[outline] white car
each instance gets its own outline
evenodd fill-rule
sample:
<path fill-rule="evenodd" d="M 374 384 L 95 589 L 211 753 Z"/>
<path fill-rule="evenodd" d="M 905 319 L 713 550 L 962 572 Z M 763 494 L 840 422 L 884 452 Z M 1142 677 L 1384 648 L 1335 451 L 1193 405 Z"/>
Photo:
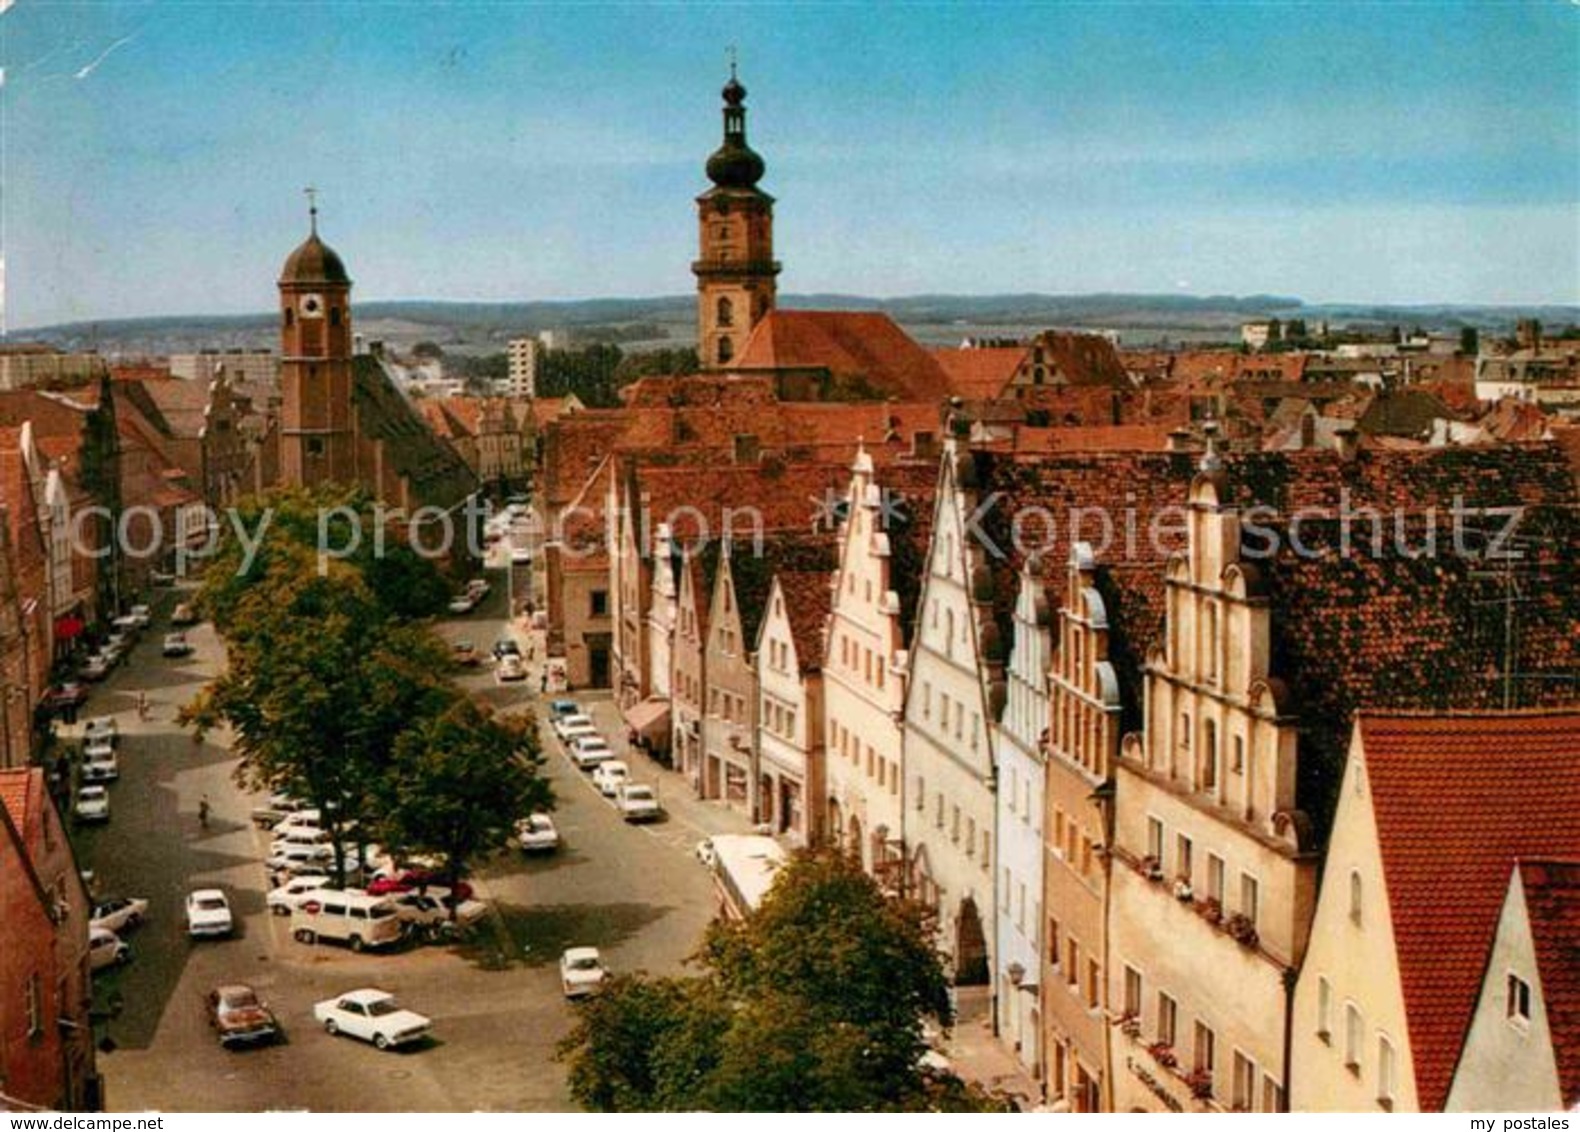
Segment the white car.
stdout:
<path fill-rule="evenodd" d="M 332 884 L 331 878 L 321 874 L 308 874 L 292 878 L 267 894 L 266 905 L 273 914 L 281 916 L 289 915 L 299 904 L 303 896 L 316 890 L 327 888 Z"/>
<path fill-rule="evenodd" d="M 449 612 L 460 615 L 469 614 L 474 608 L 476 603 L 474 598 L 469 594 L 461 594 L 454 597 L 448 604 Z"/>
<path fill-rule="evenodd" d="M 186 902 L 187 934 L 194 939 L 229 935 L 233 929 L 232 913 L 226 896 L 220 889 L 198 889 L 188 895 Z"/>
<path fill-rule="evenodd" d="M 602 965 L 598 949 L 591 947 L 572 947 L 563 952 L 559 963 L 562 991 L 566 998 L 577 998 L 599 993 L 609 974 Z"/>
<path fill-rule="evenodd" d="M 151 608 L 145 604 L 137 604 L 130 607 L 128 615 L 137 628 L 145 628 L 151 623 Z"/>
<path fill-rule="evenodd" d="M 118 779 L 119 775 L 117 755 L 113 748 L 103 747 L 86 750 L 81 770 L 81 780 L 85 783 L 109 782 Z"/>
<path fill-rule="evenodd" d="M 527 678 L 527 671 L 524 663 L 519 655 L 513 654 L 507 654 L 500 659 L 495 671 L 496 681 L 501 683 L 522 681 Z"/>
<path fill-rule="evenodd" d="M 300 809 L 285 815 L 272 827 L 272 833 L 276 838 L 294 830 L 317 830 L 322 828 L 321 811 L 315 808 Z"/>
<path fill-rule="evenodd" d="M 427 893 L 410 892 L 394 895 L 389 898 L 395 906 L 398 917 L 404 922 L 428 925 L 448 923 L 451 919 L 450 904 L 446 898 L 434 895 L 431 890 Z M 487 906 L 478 900 L 463 900 L 456 904 L 454 922 L 461 926 L 470 926 L 481 920 L 487 913 Z"/>
<path fill-rule="evenodd" d="M 318 1003 L 313 1007 L 314 1016 L 331 1036 L 342 1033 L 370 1042 L 380 1050 L 420 1040 L 427 1035 L 431 1027 L 430 1019 L 400 1006 L 390 993 L 373 988 L 363 988 Z"/>
<path fill-rule="evenodd" d="M 176 658 L 190 656 L 194 650 L 184 633 L 176 632 L 165 636 L 162 647 L 162 655 L 167 658 Z"/>
<path fill-rule="evenodd" d="M 580 769 L 588 769 L 614 757 L 614 753 L 605 739 L 596 734 L 579 735 L 570 745 L 570 753 L 573 760 Z"/>
<path fill-rule="evenodd" d="M 583 713 L 576 713 L 568 715 L 561 716 L 553 720 L 553 726 L 556 733 L 561 739 L 568 741 L 576 734 L 597 734 L 596 726 L 591 717 Z"/>
<path fill-rule="evenodd" d="M 624 761 L 613 759 L 608 759 L 599 763 L 594 769 L 591 776 L 593 783 L 605 797 L 615 797 L 619 787 L 630 779 L 630 769 Z"/>
<path fill-rule="evenodd" d="M 92 681 L 103 680 L 109 675 L 113 661 L 103 653 L 91 655 L 77 673 L 83 680 Z"/>
<path fill-rule="evenodd" d="M 516 825 L 516 833 L 519 846 L 525 852 L 550 852 L 558 848 L 560 841 L 558 832 L 551 818 L 547 814 L 535 813 L 520 820 Z"/>
<path fill-rule="evenodd" d="M 80 822 L 101 822 L 108 821 L 110 816 L 109 797 L 107 788 L 102 785 L 82 786 L 78 791 L 74 807 L 75 818 Z"/>
<path fill-rule="evenodd" d="M 490 583 L 485 579 L 480 577 L 469 580 L 466 587 L 466 592 L 476 601 L 481 601 L 490 591 Z"/>
<path fill-rule="evenodd" d="M 89 936 L 89 950 L 88 954 L 90 971 L 96 971 L 106 967 L 123 964 L 130 959 L 130 947 L 114 931 L 104 928 L 90 927 Z"/>
<path fill-rule="evenodd" d="M 271 852 L 264 862 L 267 870 L 271 872 L 278 872 L 302 865 L 324 865 L 334 860 L 334 847 L 327 842 L 307 845 L 297 844 L 281 844 L 277 848 L 271 843 Z"/>
<path fill-rule="evenodd" d="M 116 897 L 105 897 L 94 903 L 90 915 L 90 927 L 117 932 L 137 927 L 147 915 L 149 904 L 148 899 Z"/>
<path fill-rule="evenodd" d="M 654 820 L 660 816 L 661 809 L 656 795 L 651 786 L 626 782 L 620 786 L 615 796 L 615 803 L 623 818 L 627 823 Z"/>
<path fill-rule="evenodd" d="M 90 718 L 84 722 L 84 742 L 92 746 L 96 740 L 107 738 L 113 743 L 118 734 L 118 726 L 114 717 L 105 715 Z"/>

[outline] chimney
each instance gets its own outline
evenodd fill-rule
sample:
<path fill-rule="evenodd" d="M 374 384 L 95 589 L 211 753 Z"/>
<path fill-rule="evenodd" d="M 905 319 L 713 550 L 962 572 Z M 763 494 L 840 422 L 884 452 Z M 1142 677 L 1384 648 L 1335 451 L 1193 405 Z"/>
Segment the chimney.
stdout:
<path fill-rule="evenodd" d="M 736 465 L 750 465 L 759 462 L 761 452 L 759 439 L 756 434 L 736 434 L 733 439 L 733 460 Z"/>
<path fill-rule="evenodd" d="M 1351 461 L 1357 456 L 1359 441 L 1358 433 L 1353 425 L 1345 425 L 1335 430 L 1335 439 L 1336 449 L 1341 460 Z"/>
<path fill-rule="evenodd" d="M 912 434 L 911 456 L 916 459 L 929 461 L 937 458 L 939 449 L 936 435 L 933 431 L 919 430 Z"/>

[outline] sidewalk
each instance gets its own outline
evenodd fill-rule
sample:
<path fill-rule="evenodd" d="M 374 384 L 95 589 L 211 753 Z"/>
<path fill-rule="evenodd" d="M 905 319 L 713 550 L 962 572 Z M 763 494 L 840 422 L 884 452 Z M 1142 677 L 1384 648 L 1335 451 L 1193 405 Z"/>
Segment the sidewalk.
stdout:
<path fill-rule="evenodd" d="M 1022 1112 L 1038 1111 L 1042 1103 L 1042 1091 L 1030 1072 L 992 1032 L 992 1004 L 982 1001 L 989 992 L 986 988 L 960 988 L 957 993 L 957 1011 L 961 1017 L 945 1045 L 943 1052 L 960 1078 L 983 1087 L 1015 1097 Z"/>

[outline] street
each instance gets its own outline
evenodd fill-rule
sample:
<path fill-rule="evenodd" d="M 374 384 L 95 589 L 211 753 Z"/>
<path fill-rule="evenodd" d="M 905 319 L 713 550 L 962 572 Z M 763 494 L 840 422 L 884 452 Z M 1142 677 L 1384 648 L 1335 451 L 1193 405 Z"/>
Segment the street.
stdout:
<path fill-rule="evenodd" d="M 679 972 L 715 911 L 711 879 L 692 853 L 696 841 L 711 833 L 746 829 L 744 817 L 689 797 L 682 780 L 634 752 L 624 754 L 637 779 L 656 784 L 668 817 L 653 826 L 628 826 L 567 760 L 545 727 L 546 770 L 556 789 L 562 848 L 552 856 L 530 860 L 511 848 L 477 868 L 472 883 L 495 911 L 475 939 L 453 946 L 406 947 L 385 955 L 298 944 L 265 906 L 267 832 L 254 829 L 248 813 L 261 800 L 233 781 L 238 762 L 223 732 L 198 745 L 173 716 L 223 664 L 222 646 L 207 623 L 188 630 L 196 652 L 180 661 L 160 658 L 159 641 L 176 594 L 166 590 L 132 657 L 94 692 L 83 717 L 114 713 L 122 733 L 121 778 L 111 789 L 112 821 L 76 832 L 81 866 L 95 872 L 97 893 L 150 897 L 149 922 L 126 935 L 134 953 L 130 965 L 95 976 L 108 1106 L 114 1110 L 257 1111 L 275 1109 L 415 1111 L 559 1110 L 572 1104 L 554 1048 L 573 1025 L 574 1008 L 560 996 L 557 960 L 567 945 L 596 945 L 613 971 Z M 406 1052 L 381 1053 L 360 1042 L 327 1036 L 312 1020 L 313 1002 L 361 986 L 379 986 L 433 1019 L 433 1040 Z M 211 988 L 231 981 L 254 985 L 279 1018 L 288 1040 L 268 1048 L 227 1053 L 208 1028 L 202 999 Z M 492 593 L 473 614 L 441 620 L 435 629 L 449 641 L 470 640 L 484 654 L 507 631 L 542 661 L 542 641 L 507 623 L 504 571 L 495 570 Z M 238 930 L 224 941 L 188 942 L 182 908 L 188 890 L 216 886 L 230 896 Z M 498 686 L 487 663 L 461 674 L 459 682 L 500 711 L 528 711 L 536 700 L 537 664 L 526 682 Z M 606 695 L 581 696 L 616 749 L 625 752 L 624 731 Z M 151 718 L 139 722 L 134 705 L 139 690 L 147 693 Z M 205 830 L 197 813 L 205 796 L 212 810 Z"/>

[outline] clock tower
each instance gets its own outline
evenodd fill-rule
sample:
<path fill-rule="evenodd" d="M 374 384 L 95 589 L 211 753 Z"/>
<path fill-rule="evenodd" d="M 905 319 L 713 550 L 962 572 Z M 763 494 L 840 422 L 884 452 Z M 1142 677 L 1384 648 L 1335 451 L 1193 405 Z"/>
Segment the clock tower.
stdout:
<path fill-rule="evenodd" d="M 328 483 L 350 485 L 357 481 L 352 406 L 352 342 L 350 312 L 351 281 L 341 258 L 320 239 L 316 225 L 316 202 L 310 204 L 310 235 L 286 260 L 278 283 L 281 336 L 281 479 L 286 484 L 312 487 Z"/>
<path fill-rule="evenodd" d="M 773 259 L 773 198 L 756 186 L 765 172 L 764 160 L 746 144 L 746 89 L 738 82 L 733 62 L 729 81 L 723 90 L 723 145 L 710 156 L 705 169 L 714 186 L 697 198 L 700 258 L 691 265 L 698 282 L 698 354 L 704 369 L 723 369 L 739 355 L 754 326 L 774 307 L 779 263 Z"/>

